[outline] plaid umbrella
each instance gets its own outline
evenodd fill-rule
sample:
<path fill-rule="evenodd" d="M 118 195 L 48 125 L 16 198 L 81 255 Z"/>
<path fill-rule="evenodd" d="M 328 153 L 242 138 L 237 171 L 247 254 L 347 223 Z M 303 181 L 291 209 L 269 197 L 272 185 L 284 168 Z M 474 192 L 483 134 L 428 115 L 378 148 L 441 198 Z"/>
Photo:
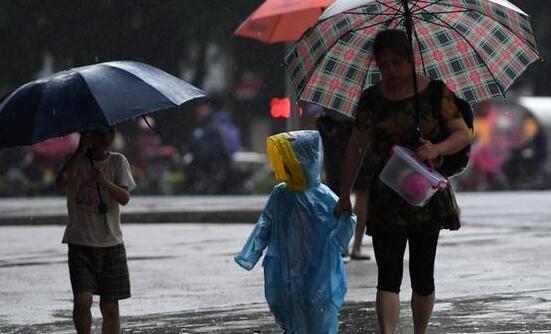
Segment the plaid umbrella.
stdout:
<path fill-rule="evenodd" d="M 380 80 L 380 74 L 374 61 L 371 47 L 375 36 L 379 31 L 391 28 L 406 29 L 406 24 L 410 18 L 416 69 L 431 78 L 443 80 L 447 86 L 469 102 L 475 102 L 504 94 L 514 81 L 530 64 L 539 59 L 527 14 L 505 0 L 337 0 L 322 15 L 319 22 L 302 36 L 286 58 L 286 64 L 300 100 L 316 103 L 350 117 L 354 117 L 355 109 L 362 91 Z"/>

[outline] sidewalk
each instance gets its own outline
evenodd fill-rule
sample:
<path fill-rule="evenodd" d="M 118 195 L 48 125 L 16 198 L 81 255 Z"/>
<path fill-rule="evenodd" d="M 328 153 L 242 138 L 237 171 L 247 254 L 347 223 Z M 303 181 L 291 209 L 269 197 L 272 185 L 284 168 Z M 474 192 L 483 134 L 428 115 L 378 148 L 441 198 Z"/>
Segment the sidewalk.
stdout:
<path fill-rule="evenodd" d="M 218 223 L 234 223 L 255 222 L 267 200 L 267 195 L 257 196 L 134 196 L 127 206 L 122 207 L 122 219 L 124 223 L 188 223 L 207 222 Z M 49 197 L 47 198 L 0 198 L 0 225 L 62 225 L 67 223 L 67 214 L 65 197 Z"/>

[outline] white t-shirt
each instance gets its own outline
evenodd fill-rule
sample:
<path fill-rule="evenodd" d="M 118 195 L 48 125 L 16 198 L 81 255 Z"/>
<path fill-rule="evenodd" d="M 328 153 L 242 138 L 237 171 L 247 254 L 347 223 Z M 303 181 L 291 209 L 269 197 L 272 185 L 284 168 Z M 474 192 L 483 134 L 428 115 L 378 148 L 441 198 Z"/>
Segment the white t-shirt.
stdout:
<path fill-rule="evenodd" d="M 120 224 L 120 206 L 110 195 L 107 191 L 100 186 L 103 201 L 107 206 L 107 214 L 99 213 L 99 200 L 96 182 L 89 179 L 88 177 L 92 167 L 90 160 L 85 156 L 75 161 L 75 174 L 67 186 L 67 203 L 69 223 L 66 227 L 62 242 L 85 246 L 108 247 L 117 245 L 123 242 Z M 130 191 L 136 186 L 131 174 L 130 166 L 124 155 L 114 152 L 109 152 L 104 160 L 94 162 L 94 166 L 100 169 L 107 179 L 118 185 L 126 188 Z"/>

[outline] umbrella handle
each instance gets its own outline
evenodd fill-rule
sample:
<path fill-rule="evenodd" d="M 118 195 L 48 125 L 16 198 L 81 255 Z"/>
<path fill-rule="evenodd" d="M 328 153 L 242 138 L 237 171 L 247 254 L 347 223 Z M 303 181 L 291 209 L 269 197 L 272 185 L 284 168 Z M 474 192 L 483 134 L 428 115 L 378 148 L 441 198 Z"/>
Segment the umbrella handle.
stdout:
<path fill-rule="evenodd" d="M 404 22 L 406 29 L 406 33 L 410 43 L 411 48 L 412 74 L 414 93 L 414 109 L 416 114 L 417 122 L 416 133 L 419 138 L 421 138 L 423 134 L 420 125 L 420 118 L 418 102 L 418 92 L 417 77 L 415 67 L 415 57 L 413 45 L 413 27 L 412 16 L 411 11 L 408 5 L 408 0 L 401 0 L 404 12 Z"/>

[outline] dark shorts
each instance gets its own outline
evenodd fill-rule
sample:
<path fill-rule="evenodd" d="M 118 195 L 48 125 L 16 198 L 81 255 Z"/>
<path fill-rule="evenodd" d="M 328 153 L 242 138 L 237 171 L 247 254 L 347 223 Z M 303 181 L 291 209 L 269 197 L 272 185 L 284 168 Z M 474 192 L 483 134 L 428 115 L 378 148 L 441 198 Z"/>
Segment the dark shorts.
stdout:
<path fill-rule="evenodd" d="M 69 244 L 68 257 L 69 271 L 73 294 L 88 292 L 100 296 L 103 300 L 112 301 L 129 298 L 130 296 L 130 285 L 126 254 L 124 244 L 117 245 L 112 247 L 92 247 Z"/>
<path fill-rule="evenodd" d="M 323 147 L 326 183 L 335 193 L 339 194 L 342 170 L 347 146 L 349 139 L 354 127 L 354 121 L 339 121 L 327 116 L 320 116 L 317 121 L 317 128 L 322 139 Z M 353 186 L 353 190 L 367 190 L 370 180 L 370 173 L 364 160 Z"/>

